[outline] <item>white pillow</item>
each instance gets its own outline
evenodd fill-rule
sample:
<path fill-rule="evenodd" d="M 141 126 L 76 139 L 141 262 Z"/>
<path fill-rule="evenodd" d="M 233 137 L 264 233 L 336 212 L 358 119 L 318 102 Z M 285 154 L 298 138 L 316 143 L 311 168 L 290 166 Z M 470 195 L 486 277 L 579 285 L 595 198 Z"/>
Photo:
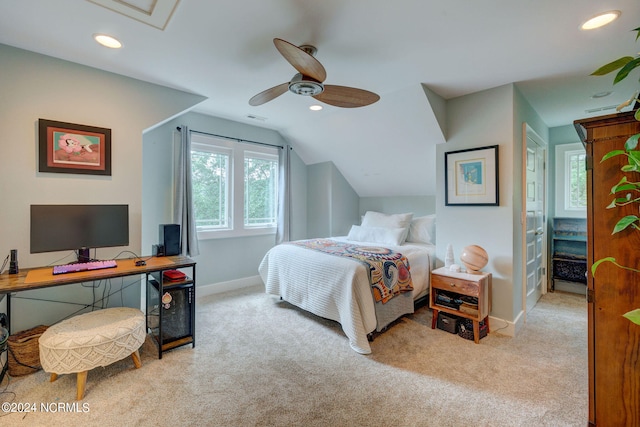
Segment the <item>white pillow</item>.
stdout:
<path fill-rule="evenodd" d="M 425 216 L 416 218 L 412 220 L 409 228 L 409 232 L 406 241 L 408 242 L 419 243 L 436 244 L 436 238 L 435 229 L 436 219 L 435 214 Z"/>
<path fill-rule="evenodd" d="M 405 234 L 405 228 L 394 228 L 372 227 L 353 225 L 350 230 L 347 239 L 354 241 L 378 243 L 397 246 L 402 244 Z"/>
<path fill-rule="evenodd" d="M 413 213 L 393 214 L 388 214 L 372 211 L 367 211 L 362 221 L 362 226 L 371 227 L 378 227 L 395 229 L 400 228 L 404 229 L 405 233 L 402 237 L 400 244 L 404 242 L 408 234 L 411 221 L 413 217 Z"/>

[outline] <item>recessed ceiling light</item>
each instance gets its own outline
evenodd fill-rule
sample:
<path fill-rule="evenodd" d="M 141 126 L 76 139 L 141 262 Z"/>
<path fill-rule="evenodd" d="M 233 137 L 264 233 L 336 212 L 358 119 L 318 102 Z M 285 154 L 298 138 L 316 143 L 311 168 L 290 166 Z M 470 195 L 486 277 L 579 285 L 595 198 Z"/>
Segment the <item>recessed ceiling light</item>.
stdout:
<path fill-rule="evenodd" d="M 93 37 L 95 41 L 104 46 L 110 48 L 117 49 L 122 47 L 122 45 L 120 41 L 119 41 L 115 38 L 111 36 L 103 34 L 94 34 Z"/>
<path fill-rule="evenodd" d="M 593 99 L 597 99 L 606 97 L 612 94 L 614 92 L 610 91 L 604 91 L 606 92 L 601 92 L 593 94 L 591 97 Z"/>
<path fill-rule="evenodd" d="M 611 11 L 605 12 L 591 18 L 581 25 L 581 29 L 585 30 L 589 30 L 594 29 L 601 27 L 610 23 L 616 19 L 620 16 L 621 12 L 617 10 L 613 10 Z"/>
<path fill-rule="evenodd" d="M 312 105 L 308 108 L 313 111 L 319 111 L 323 109 L 324 108 L 320 105 Z"/>

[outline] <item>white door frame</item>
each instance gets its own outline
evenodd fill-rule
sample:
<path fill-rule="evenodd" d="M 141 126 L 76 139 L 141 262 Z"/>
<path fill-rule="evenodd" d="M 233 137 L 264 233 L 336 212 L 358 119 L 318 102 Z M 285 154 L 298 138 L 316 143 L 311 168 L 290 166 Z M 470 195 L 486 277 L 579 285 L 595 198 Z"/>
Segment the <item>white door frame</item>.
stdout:
<path fill-rule="evenodd" d="M 526 234 L 527 230 L 526 221 L 527 221 L 526 198 L 527 184 L 526 180 L 527 150 L 527 139 L 529 138 L 545 149 L 544 158 L 544 192 L 543 225 L 544 235 L 542 253 L 543 276 L 542 277 L 542 295 L 547 293 L 548 262 L 547 245 L 548 197 L 548 145 L 525 121 L 522 126 L 522 185 L 521 192 L 522 196 L 521 205 L 522 259 L 522 310 L 524 314 L 524 320 L 526 323 L 527 311 L 527 246 L 527 238 Z"/>

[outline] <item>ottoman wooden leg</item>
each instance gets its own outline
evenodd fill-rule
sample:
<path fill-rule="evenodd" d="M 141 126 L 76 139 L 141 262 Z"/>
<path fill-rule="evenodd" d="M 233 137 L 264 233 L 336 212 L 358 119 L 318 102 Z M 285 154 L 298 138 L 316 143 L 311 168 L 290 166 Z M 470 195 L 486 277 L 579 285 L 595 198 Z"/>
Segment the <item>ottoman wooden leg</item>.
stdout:
<path fill-rule="evenodd" d="M 50 382 L 52 382 L 56 381 L 56 380 L 58 376 L 56 373 L 52 373 L 50 378 Z"/>
<path fill-rule="evenodd" d="M 139 353 L 139 350 L 137 350 L 131 354 L 132 359 L 135 367 L 137 369 L 141 367 L 142 365 Z"/>
<path fill-rule="evenodd" d="M 88 371 L 85 371 L 77 373 L 77 400 L 81 400 L 83 399 L 84 393 L 87 377 Z"/>

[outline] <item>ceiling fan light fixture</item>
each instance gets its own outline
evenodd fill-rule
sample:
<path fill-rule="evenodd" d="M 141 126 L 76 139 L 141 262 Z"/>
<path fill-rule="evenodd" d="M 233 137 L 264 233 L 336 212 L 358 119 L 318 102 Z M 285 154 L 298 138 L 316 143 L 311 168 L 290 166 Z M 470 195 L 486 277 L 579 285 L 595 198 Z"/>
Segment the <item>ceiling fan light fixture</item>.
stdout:
<path fill-rule="evenodd" d="M 95 41 L 103 46 L 114 49 L 117 49 L 122 47 L 122 43 L 118 40 L 115 37 L 104 34 L 94 34 L 93 37 Z"/>
<path fill-rule="evenodd" d="M 314 104 L 309 107 L 310 110 L 315 111 L 319 111 L 323 109 L 324 108 L 320 105 Z"/>
<path fill-rule="evenodd" d="M 288 88 L 292 93 L 305 96 L 314 96 L 319 94 L 324 91 L 324 87 L 322 83 L 315 80 L 309 77 L 303 76 L 300 72 L 294 76 L 294 77 L 289 84 Z"/>
<path fill-rule="evenodd" d="M 613 10 L 602 13 L 591 18 L 582 24 L 581 29 L 584 30 L 590 30 L 594 29 L 599 28 L 610 23 L 616 19 L 620 16 L 621 12 L 617 10 Z"/>

